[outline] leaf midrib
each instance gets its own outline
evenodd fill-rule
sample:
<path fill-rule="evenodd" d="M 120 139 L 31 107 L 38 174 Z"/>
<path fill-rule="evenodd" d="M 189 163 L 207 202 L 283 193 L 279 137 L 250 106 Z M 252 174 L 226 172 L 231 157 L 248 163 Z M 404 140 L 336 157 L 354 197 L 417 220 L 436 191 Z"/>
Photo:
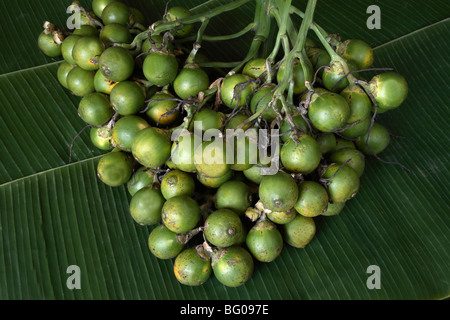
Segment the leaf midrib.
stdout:
<path fill-rule="evenodd" d="M 416 34 L 427 30 L 427 29 L 435 27 L 441 24 L 441 23 L 445 23 L 449 21 L 450 21 L 450 18 L 447 18 L 440 21 L 436 22 L 424 27 L 418 29 L 396 38 L 379 45 L 373 48 L 375 50 L 379 49 L 388 45 L 392 44 L 396 42 L 407 38 Z"/>
<path fill-rule="evenodd" d="M 3 74 L 0 75 L 0 78 L 11 76 L 15 75 L 16 74 L 27 72 L 39 69 L 48 67 L 62 63 L 65 60 L 59 60 L 61 61 L 57 61 L 45 64 L 32 67 L 14 71 Z"/>
<path fill-rule="evenodd" d="M 53 172 L 72 166 L 91 161 L 94 161 L 101 158 L 103 155 L 92 157 L 79 161 L 56 167 L 36 173 L 23 177 L 1 184 L 0 188 L 27 180 L 37 176 L 42 175 Z M 413 31 L 382 44 L 379 45 L 373 48 L 374 51 L 397 42 L 419 33 L 435 27 L 443 23 L 450 21 L 450 17 Z M 51 63 L 50 63 L 29 68 L 15 71 L 0 75 L 0 78 L 5 77 L 24 72 L 28 72 L 36 69 L 43 68 L 58 64 L 64 61 L 56 61 Z"/>
<path fill-rule="evenodd" d="M 3 188 L 13 184 L 21 182 L 42 175 L 64 169 L 72 166 L 81 165 L 81 164 L 100 159 L 103 155 L 99 155 L 99 156 L 92 157 L 81 160 L 76 162 L 70 163 L 60 166 L 55 167 L 50 169 L 39 172 L 7 182 L 4 183 L 0 185 L 0 188 Z"/>

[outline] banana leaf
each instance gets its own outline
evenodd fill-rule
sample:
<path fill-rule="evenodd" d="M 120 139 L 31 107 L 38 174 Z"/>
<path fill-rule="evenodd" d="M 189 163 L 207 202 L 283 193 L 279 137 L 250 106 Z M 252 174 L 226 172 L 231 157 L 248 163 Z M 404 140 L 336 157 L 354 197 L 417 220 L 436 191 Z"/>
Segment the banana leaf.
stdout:
<path fill-rule="evenodd" d="M 446 1 L 420 1 L 392 0 L 377 2 L 381 10 L 381 29 L 369 30 L 367 26 L 369 0 L 349 1 L 318 1 L 315 21 L 330 33 L 339 33 L 341 38 L 362 38 L 374 47 L 376 67 L 389 67 L 404 75 L 411 91 L 403 106 L 377 118 L 392 132 L 393 140 L 389 148 L 380 155 L 384 161 L 400 163 L 410 170 L 372 158 L 367 161 L 359 193 L 337 217 L 316 217 L 317 233 L 313 241 L 302 250 L 287 246 L 273 263 L 256 263 L 253 277 L 243 287 L 226 288 L 213 277 L 201 287 L 187 287 L 178 283 L 173 273 L 173 260 L 159 260 L 150 253 L 146 243 L 152 227 L 138 226 L 131 218 L 129 211 L 130 196 L 125 186 L 112 188 L 105 185 L 96 177 L 96 166 L 103 153 L 91 144 L 88 130 L 83 131 L 70 149 L 74 138 L 86 126 L 77 114 L 78 99 L 58 84 L 56 72 L 61 60 L 46 57 L 38 49 L 37 38 L 46 19 L 63 27 L 69 15 L 65 12 L 71 1 L 53 0 L 0 0 L 0 7 L 0 168 L 0 300 L 81 300 L 85 299 L 194 300 L 326 300 L 445 299 L 450 293 L 449 220 L 449 139 L 447 134 L 450 66 L 448 62 L 450 21 L 450 3 Z M 246 26 L 253 18 L 255 3 L 249 4 L 213 19 L 206 34 L 231 34 Z M 238 61 L 244 57 L 251 40 L 251 34 L 225 44 L 206 44 L 202 50 L 216 61 Z M 144 12 L 148 24 L 160 19 L 166 6 L 165 0 L 131 0 L 126 2 Z M 228 1 L 173 0 L 170 5 L 182 5 L 198 12 Z M 67 287 L 68 267 L 78 265 L 81 275 L 81 288 L 73 290 Z M 380 288 L 370 288 L 371 266 L 378 266 L 380 273 Z M 293 4 L 304 10 L 307 1 L 294 0 Z M 80 1 L 88 8 L 91 1 Z"/>

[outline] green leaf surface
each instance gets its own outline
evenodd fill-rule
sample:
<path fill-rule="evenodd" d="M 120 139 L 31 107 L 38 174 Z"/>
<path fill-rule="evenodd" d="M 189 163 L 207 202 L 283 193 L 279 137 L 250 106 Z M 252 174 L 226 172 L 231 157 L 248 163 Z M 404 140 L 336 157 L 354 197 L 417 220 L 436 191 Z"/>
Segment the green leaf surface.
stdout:
<path fill-rule="evenodd" d="M 109 188 L 96 177 L 96 165 L 101 155 L 91 144 L 87 130 L 74 143 L 72 163 L 68 163 L 71 142 L 85 125 L 76 113 L 79 100 L 58 84 L 56 74 L 59 63 L 42 55 L 37 48 L 36 40 L 45 19 L 64 25 L 67 18 L 66 9 L 70 1 L 1 0 L 0 5 L 0 36 L 4 45 L 0 51 L 0 223 L 0 299 L 352 299 L 441 299 L 449 296 L 449 194 L 447 184 L 449 177 L 449 140 L 446 130 L 449 97 L 448 76 L 450 69 L 448 59 L 449 1 L 389 1 L 377 2 L 382 11 L 382 30 L 366 29 L 366 10 L 372 1 L 319 1 L 316 19 L 328 32 L 341 34 L 343 38 L 363 38 L 375 47 L 375 66 L 393 68 L 407 78 L 410 90 L 408 100 L 398 109 L 379 116 L 379 120 L 396 136 L 387 150 L 379 155 L 386 161 L 399 161 L 412 172 L 372 159 L 368 159 L 360 191 L 339 216 L 316 218 L 318 231 L 314 240 L 303 250 L 287 246 L 275 262 L 268 264 L 257 263 L 254 276 L 243 287 L 226 288 L 213 277 L 202 286 L 193 288 L 180 285 L 173 276 L 173 260 L 157 260 L 146 247 L 150 229 L 135 225 L 129 213 L 130 197 L 125 187 Z M 249 5 L 215 19 L 207 29 L 207 34 L 234 33 L 252 19 L 254 4 Z M 218 60 L 235 61 L 245 55 L 249 37 L 244 37 L 225 47 L 218 44 L 205 46 L 204 50 Z M 133 0 L 128 3 L 147 13 L 148 20 L 155 21 L 164 12 L 165 2 Z M 82 276 L 81 290 L 68 290 L 66 283 L 68 278 L 67 267 L 79 265 Z M 368 290 L 366 269 L 372 265 L 380 266 L 381 273 L 381 289 Z M 204 3 L 203 8 L 227 1 L 172 1 L 192 8 Z M 303 10 L 307 1 L 293 1 Z"/>

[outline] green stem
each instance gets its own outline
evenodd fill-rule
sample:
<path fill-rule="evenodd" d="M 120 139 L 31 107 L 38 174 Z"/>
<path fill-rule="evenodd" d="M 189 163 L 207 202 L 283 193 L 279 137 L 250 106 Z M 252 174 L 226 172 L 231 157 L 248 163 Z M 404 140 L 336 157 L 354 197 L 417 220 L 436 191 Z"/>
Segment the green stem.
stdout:
<path fill-rule="evenodd" d="M 144 31 L 136 36 L 131 44 L 117 44 L 117 45 L 125 48 L 131 50 L 135 49 L 137 47 L 141 47 L 143 42 L 149 37 L 149 34 L 161 34 L 167 31 L 172 30 L 182 25 L 191 24 L 204 21 L 206 19 L 210 19 L 225 12 L 227 12 L 236 9 L 253 0 L 238 0 L 215 8 L 199 14 L 184 18 L 174 21 L 170 21 L 162 20 L 155 23 L 148 30 Z"/>
<path fill-rule="evenodd" d="M 220 6 L 202 13 L 194 15 L 171 22 L 164 21 L 156 22 L 152 27 L 152 28 L 156 34 L 160 34 L 164 32 L 169 31 L 173 29 L 182 25 L 193 24 L 198 22 L 202 22 L 205 19 L 211 19 L 216 16 L 226 12 L 234 10 L 253 0 L 239 0 L 237 1 L 233 1 L 225 5 Z"/>
<path fill-rule="evenodd" d="M 255 28 L 256 24 L 255 22 L 252 22 L 239 32 L 233 34 L 220 36 L 213 36 L 203 35 L 203 41 L 213 42 L 226 41 L 232 40 L 240 37 L 251 31 Z M 174 41 L 178 43 L 190 42 L 195 41 L 196 37 L 197 36 L 193 36 L 186 38 Z"/>
<path fill-rule="evenodd" d="M 194 43 L 193 48 L 188 57 L 186 61 L 186 64 L 194 64 L 195 62 L 195 58 L 198 51 L 201 47 L 202 39 L 203 41 L 203 35 L 208 25 L 210 20 L 206 17 L 202 22 L 201 26 L 198 31 L 197 36 L 196 42 Z"/>
<path fill-rule="evenodd" d="M 245 64 L 256 56 L 261 46 L 267 39 L 270 33 L 271 17 L 267 14 L 269 10 L 270 6 L 270 0 L 257 0 L 257 3 L 255 13 L 255 20 L 254 20 L 256 27 L 255 35 L 253 39 L 252 43 L 246 56 L 239 65 L 232 69 L 229 74 L 233 74 L 240 71 L 244 66 Z"/>
<path fill-rule="evenodd" d="M 271 52 L 266 60 L 266 69 L 269 70 L 274 63 L 277 58 L 279 52 L 283 42 L 282 40 L 284 36 L 286 28 L 285 24 L 286 20 L 282 17 L 280 12 L 282 8 L 277 5 L 272 5 L 270 9 L 269 13 L 274 17 L 277 23 L 278 27 L 278 31 L 276 39 Z M 267 78 L 267 83 L 272 83 L 272 75 L 268 73 Z"/>
<path fill-rule="evenodd" d="M 290 123 L 294 124 L 290 115 L 291 110 L 290 109 L 288 103 L 292 103 L 293 101 L 293 74 L 292 70 L 294 65 L 294 60 L 304 49 L 306 41 L 306 35 L 312 21 L 317 0 L 309 0 L 306 15 L 299 33 L 296 40 L 294 48 L 290 51 L 290 45 L 287 33 L 287 21 L 290 19 L 289 14 L 289 9 L 291 5 L 291 0 L 277 0 L 277 8 L 272 12 L 279 24 L 279 29 L 278 36 L 285 52 L 285 57 L 284 61 L 285 65 L 285 73 L 282 79 L 274 91 L 273 99 L 263 108 L 254 114 L 238 126 L 238 128 L 242 127 L 258 118 L 266 109 L 275 105 L 276 106 L 278 101 L 280 101 Z M 288 89 L 288 102 L 287 104 L 284 94 Z M 269 58 L 273 58 L 277 55 L 274 50 Z"/>
<path fill-rule="evenodd" d="M 292 118 L 291 113 L 292 111 L 289 106 L 286 102 L 285 98 L 282 96 L 278 99 L 281 101 L 283 110 L 285 114 L 285 118 L 286 120 L 289 124 L 291 128 L 296 128 L 296 126 Z"/>
<path fill-rule="evenodd" d="M 276 0 L 277 6 L 279 8 L 281 15 L 281 20 L 279 26 L 279 33 L 281 36 L 286 35 L 287 31 L 287 22 L 289 18 L 289 12 L 288 8 L 292 7 L 291 6 L 292 0 Z"/>
<path fill-rule="evenodd" d="M 313 19 L 316 5 L 317 5 L 317 0 L 310 0 L 308 3 L 305 16 L 299 31 L 297 44 L 294 49 L 296 53 L 296 57 L 300 60 L 305 77 L 305 79 L 312 79 L 313 75 L 311 71 L 313 70 L 311 63 L 307 56 L 305 48 L 308 32 L 310 28 L 313 23 Z M 310 90 L 313 89 L 309 83 L 306 83 L 306 87 Z"/>
<path fill-rule="evenodd" d="M 342 59 L 334 50 L 331 46 L 326 39 L 326 38 L 318 28 L 317 25 L 312 25 L 311 27 L 312 29 L 316 34 L 323 46 L 330 56 L 332 60 L 337 61 L 343 60 Z"/>
<path fill-rule="evenodd" d="M 294 84 L 293 75 L 291 75 L 290 80 L 288 86 L 288 90 L 287 99 L 290 104 L 293 104 L 294 88 Z M 290 46 L 289 36 L 285 33 L 284 32 L 281 36 L 284 51 L 286 55 L 291 51 Z M 284 96 L 282 100 L 282 96 L 280 96 L 280 99 L 284 107 L 285 103 Z M 292 71 L 293 68 L 288 69 Z M 286 68 L 284 72 L 287 72 Z M 288 20 L 283 20 L 285 21 L 289 20 L 287 19 Z"/>
<path fill-rule="evenodd" d="M 349 74 L 350 70 L 345 60 L 337 54 L 330 44 L 327 39 L 329 34 L 321 27 L 317 24 L 312 21 L 310 27 L 315 33 L 324 47 L 326 51 L 327 51 L 331 58 L 331 63 L 336 62 L 341 64 L 345 73 L 349 75 L 347 77 L 350 81 L 350 86 L 353 86 L 357 84 L 357 79 L 351 74 Z M 296 14 L 302 18 L 305 18 L 305 13 L 294 7 L 291 7 L 291 13 Z"/>
<path fill-rule="evenodd" d="M 307 64 L 310 63 L 308 59 L 305 59 L 306 54 L 305 51 L 306 37 L 309 29 L 313 20 L 314 13 L 317 2 L 317 0 L 309 0 L 308 3 L 306 13 L 299 32 L 293 49 L 285 55 L 285 73 L 283 78 L 280 84 L 280 88 L 276 91 L 284 92 L 288 87 L 290 81 L 292 81 L 292 71 L 294 64 L 295 58 L 299 58 L 305 74 L 305 78 L 308 79 L 311 75 L 309 74 L 311 69 Z M 291 6 L 289 6 L 286 11 L 289 19 L 289 10 Z M 283 25 L 286 27 L 286 24 Z"/>
<path fill-rule="evenodd" d="M 133 50 L 137 51 L 137 49 L 142 48 L 142 45 L 145 40 L 148 39 L 150 32 L 151 31 L 146 31 L 139 33 L 130 44 L 122 43 L 114 44 L 114 46 L 119 46 L 125 48 L 129 50 Z"/>
<path fill-rule="evenodd" d="M 271 13 L 274 17 L 279 27 L 279 29 L 276 39 L 273 49 L 271 53 L 268 57 L 267 60 L 272 63 L 275 61 L 281 47 L 281 41 L 282 35 L 281 30 L 282 28 L 280 27 L 283 23 L 283 19 L 281 17 L 278 7 L 272 7 L 271 9 Z"/>
<path fill-rule="evenodd" d="M 137 35 L 141 33 L 143 31 L 136 29 L 131 29 L 129 30 L 130 34 L 135 35 Z"/>
<path fill-rule="evenodd" d="M 274 63 L 278 55 L 280 49 L 283 44 L 285 52 L 285 57 L 289 51 L 289 43 L 287 35 L 287 24 L 289 20 L 289 12 L 286 10 L 289 6 L 290 8 L 291 0 L 287 2 L 281 0 L 277 0 L 277 4 L 271 8 L 270 13 L 275 19 L 278 25 L 278 31 L 275 44 L 273 49 L 271 53 L 267 59 L 267 68 L 269 68 L 269 65 Z M 268 75 L 267 82 L 272 82 L 271 75 Z M 292 76 L 291 69 L 284 69 Z"/>
<path fill-rule="evenodd" d="M 139 29 L 141 31 L 146 31 L 147 29 L 146 27 L 141 24 L 136 22 L 132 27 L 132 28 Z"/>
<path fill-rule="evenodd" d="M 204 91 L 205 98 L 204 99 L 202 102 L 204 104 L 205 102 L 211 98 L 212 98 L 212 96 L 216 94 L 218 90 L 218 88 L 219 87 L 215 86 L 209 89 Z"/>
<path fill-rule="evenodd" d="M 293 6 L 291 6 L 290 11 L 290 13 L 295 14 L 302 18 L 303 20 L 305 17 L 305 13 L 300 10 L 297 8 Z M 315 26 L 320 33 L 325 37 L 329 36 L 328 35 L 328 34 L 323 28 L 316 24 L 317 23 L 312 22 L 310 27 Z"/>

